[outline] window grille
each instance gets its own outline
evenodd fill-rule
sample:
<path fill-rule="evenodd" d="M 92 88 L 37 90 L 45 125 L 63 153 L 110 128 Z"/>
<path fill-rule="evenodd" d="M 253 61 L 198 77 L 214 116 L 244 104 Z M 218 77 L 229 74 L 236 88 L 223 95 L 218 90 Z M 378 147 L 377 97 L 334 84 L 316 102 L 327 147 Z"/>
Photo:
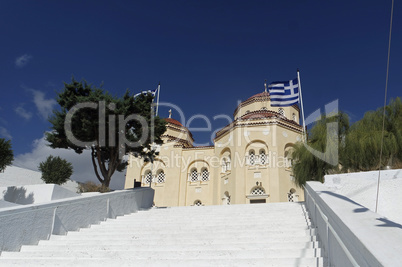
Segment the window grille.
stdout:
<path fill-rule="evenodd" d="M 254 165 L 255 163 L 255 155 L 254 151 L 250 151 L 249 156 L 249 161 L 250 165 Z"/>
<path fill-rule="evenodd" d="M 278 111 L 279 114 L 283 116 L 285 116 L 285 113 L 283 108 L 279 108 Z"/>
<path fill-rule="evenodd" d="M 261 165 L 265 165 L 267 161 L 267 157 L 264 151 L 260 151 L 260 161 Z"/>
<path fill-rule="evenodd" d="M 207 169 L 204 169 L 201 174 L 201 180 L 204 181 L 208 181 L 209 179 L 209 173 Z"/>
<path fill-rule="evenodd" d="M 152 180 L 152 173 L 151 172 L 147 172 L 145 176 L 145 183 L 147 183 L 147 184 L 151 182 Z"/>
<path fill-rule="evenodd" d="M 294 112 L 292 115 L 293 122 L 294 121 L 296 121 L 296 116 Z"/>
<path fill-rule="evenodd" d="M 197 200 L 194 202 L 194 206 L 202 206 L 202 202 L 199 200 Z"/>
<path fill-rule="evenodd" d="M 190 177 L 190 181 L 193 182 L 198 181 L 198 174 L 196 169 L 194 169 L 191 173 Z"/>
<path fill-rule="evenodd" d="M 251 191 L 251 195 L 263 195 L 265 194 L 265 190 L 261 187 L 256 187 Z"/>
<path fill-rule="evenodd" d="M 157 182 L 160 183 L 164 183 L 165 181 L 165 175 L 163 171 L 160 171 L 157 177 Z"/>

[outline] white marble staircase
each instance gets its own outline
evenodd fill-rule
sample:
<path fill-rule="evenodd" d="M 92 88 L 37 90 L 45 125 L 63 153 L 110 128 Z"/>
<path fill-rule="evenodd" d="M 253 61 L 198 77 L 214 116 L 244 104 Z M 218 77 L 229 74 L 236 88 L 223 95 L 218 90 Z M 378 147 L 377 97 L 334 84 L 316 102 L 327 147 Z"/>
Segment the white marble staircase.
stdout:
<path fill-rule="evenodd" d="M 20 252 L 2 252 L 0 256 L 0 266 L 140 266 L 323 266 L 323 261 L 314 229 L 310 229 L 310 223 L 302 203 L 276 203 L 268 204 L 163 208 L 156 208 L 108 220 L 97 225 L 61 236 L 52 235 L 49 240 L 40 241 L 38 245 L 22 247 Z"/>

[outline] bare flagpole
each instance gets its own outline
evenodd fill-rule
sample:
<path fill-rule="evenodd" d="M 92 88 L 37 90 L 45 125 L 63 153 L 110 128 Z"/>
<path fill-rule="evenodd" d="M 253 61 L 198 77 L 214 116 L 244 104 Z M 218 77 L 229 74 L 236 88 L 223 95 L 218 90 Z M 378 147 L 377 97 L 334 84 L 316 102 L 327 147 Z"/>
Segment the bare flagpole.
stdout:
<path fill-rule="evenodd" d="M 157 99 L 156 114 L 154 115 L 158 116 L 158 112 L 159 102 L 160 88 L 160 82 L 159 82 L 157 90 L 158 91 L 157 95 Z"/>
<path fill-rule="evenodd" d="M 299 88 L 300 102 L 302 114 L 303 131 L 303 140 L 306 144 L 307 139 L 305 129 L 305 120 L 303 104 L 302 95 L 301 83 L 299 69 L 297 69 L 298 86 Z"/>

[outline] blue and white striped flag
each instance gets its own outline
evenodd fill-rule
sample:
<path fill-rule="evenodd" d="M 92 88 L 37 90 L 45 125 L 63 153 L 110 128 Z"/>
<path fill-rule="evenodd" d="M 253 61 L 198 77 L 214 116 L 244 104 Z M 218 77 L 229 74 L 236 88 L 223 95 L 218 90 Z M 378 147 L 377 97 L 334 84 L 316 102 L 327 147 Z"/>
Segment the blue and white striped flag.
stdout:
<path fill-rule="evenodd" d="M 151 90 L 143 91 L 140 93 L 136 93 L 138 94 L 134 95 L 134 99 L 135 98 L 140 95 L 143 94 L 151 93 L 154 97 L 155 96 L 158 88 L 153 91 Z"/>
<path fill-rule="evenodd" d="M 270 96 L 271 106 L 274 107 L 280 107 L 291 106 L 299 102 L 299 91 L 298 80 L 297 78 L 289 81 L 279 82 L 274 82 L 268 85 L 268 88 Z"/>

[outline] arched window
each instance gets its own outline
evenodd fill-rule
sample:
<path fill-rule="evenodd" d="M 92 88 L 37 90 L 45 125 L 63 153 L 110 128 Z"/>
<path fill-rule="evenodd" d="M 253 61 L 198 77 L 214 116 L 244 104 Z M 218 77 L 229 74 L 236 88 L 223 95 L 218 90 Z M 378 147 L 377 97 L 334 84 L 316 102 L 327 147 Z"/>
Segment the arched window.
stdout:
<path fill-rule="evenodd" d="M 267 157 L 265 153 L 265 150 L 263 149 L 261 149 L 259 153 L 260 163 L 261 165 L 265 165 L 267 162 Z"/>
<path fill-rule="evenodd" d="M 267 111 L 267 108 L 266 107 L 262 107 L 261 110 Z"/>
<path fill-rule="evenodd" d="M 150 170 L 147 170 L 144 176 L 144 183 L 149 184 L 152 180 L 152 174 Z"/>
<path fill-rule="evenodd" d="M 190 181 L 193 182 L 198 181 L 198 176 L 197 169 L 196 168 L 192 169 L 192 170 L 190 174 Z"/>
<path fill-rule="evenodd" d="M 201 181 L 208 181 L 209 179 L 209 173 L 207 169 L 208 168 L 203 168 L 201 172 Z"/>
<path fill-rule="evenodd" d="M 288 168 L 292 167 L 292 162 L 293 144 L 288 144 L 285 146 L 284 153 L 284 165 L 287 169 Z"/>
<path fill-rule="evenodd" d="M 227 170 L 227 163 L 225 157 L 222 161 L 222 173 L 225 173 Z"/>
<path fill-rule="evenodd" d="M 285 112 L 283 108 L 279 108 L 278 111 L 278 112 L 280 115 L 285 116 Z"/>
<path fill-rule="evenodd" d="M 223 198 L 222 199 L 222 205 L 230 205 L 230 196 L 228 192 L 226 191 L 224 194 Z"/>
<path fill-rule="evenodd" d="M 292 115 L 292 120 L 296 122 L 296 116 L 294 112 Z"/>
<path fill-rule="evenodd" d="M 265 189 L 263 187 L 259 186 L 255 187 L 251 190 L 250 194 L 251 192 L 251 195 L 264 195 L 265 193 Z"/>
<path fill-rule="evenodd" d="M 254 165 L 255 163 L 255 154 L 254 150 L 250 150 L 249 153 L 249 163 L 250 165 Z"/>
<path fill-rule="evenodd" d="M 165 175 L 163 170 L 159 170 L 157 176 L 157 183 L 164 183 L 165 181 Z"/>
<path fill-rule="evenodd" d="M 296 194 L 296 190 L 293 188 L 291 188 L 288 194 L 288 201 L 291 202 L 297 202 L 298 200 L 298 195 Z"/>
<path fill-rule="evenodd" d="M 195 200 L 194 202 L 194 206 L 202 206 L 202 202 L 199 200 Z"/>

